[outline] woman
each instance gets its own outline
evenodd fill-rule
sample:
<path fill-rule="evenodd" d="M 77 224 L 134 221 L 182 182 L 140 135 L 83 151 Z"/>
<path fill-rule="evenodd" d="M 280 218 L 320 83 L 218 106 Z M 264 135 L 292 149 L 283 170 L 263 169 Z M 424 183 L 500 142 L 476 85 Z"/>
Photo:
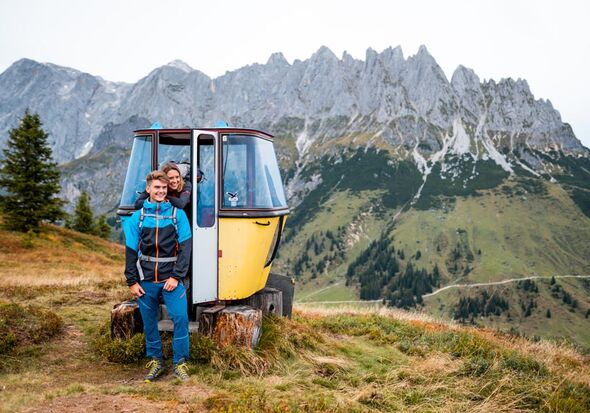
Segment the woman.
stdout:
<path fill-rule="evenodd" d="M 168 162 L 162 166 L 161 171 L 167 175 L 169 179 L 167 198 L 174 207 L 184 209 L 190 202 L 191 198 L 192 186 L 189 181 L 184 181 L 179 168 L 177 165 L 171 162 Z M 135 203 L 135 208 L 139 209 L 143 207 L 144 200 L 149 196 L 145 190 L 138 197 Z"/>

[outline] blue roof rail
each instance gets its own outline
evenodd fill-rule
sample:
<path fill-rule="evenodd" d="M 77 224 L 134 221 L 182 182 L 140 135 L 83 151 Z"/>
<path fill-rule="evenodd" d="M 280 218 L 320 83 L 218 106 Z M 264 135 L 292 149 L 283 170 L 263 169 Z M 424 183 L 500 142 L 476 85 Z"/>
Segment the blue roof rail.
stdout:
<path fill-rule="evenodd" d="M 218 128 L 229 128 L 229 124 L 225 121 L 219 120 L 217 122 L 216 120 L 215 127 Z"/>

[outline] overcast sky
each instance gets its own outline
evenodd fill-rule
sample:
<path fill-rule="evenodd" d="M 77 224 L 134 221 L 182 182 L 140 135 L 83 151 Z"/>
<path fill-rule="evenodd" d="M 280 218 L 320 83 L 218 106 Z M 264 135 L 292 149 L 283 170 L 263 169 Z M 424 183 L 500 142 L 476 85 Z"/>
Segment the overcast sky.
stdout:
<path fill-rule="evenodd" d="M 446 73 L 448 80 L 459 63 L 475 70 L 480 79 L 523 78 L 527 80 L 535 98 L 549 99 L 585 146 L 590 146 L 590 0 L 535 1 L 503 0 L 392 1 L 382 0 L 238 0 L 234 1 L 168 0 L 0 0 L 0 73 L 23 57 L 74 68 L 115 81 L 135 82 L 155 68 L 176 59 L 182 60 L 213 78 L 249 64 L 266 62 L 271 53 L 281 51 L 290 63 L 295 59 L 305 60 L 323 44 L 339 56 L 345 51 L 364 61 L 367 48 L 371 47 L 379 52 L 388 47 L 402 46 L 405 58 L 416 53 L 423 43 Z"/>

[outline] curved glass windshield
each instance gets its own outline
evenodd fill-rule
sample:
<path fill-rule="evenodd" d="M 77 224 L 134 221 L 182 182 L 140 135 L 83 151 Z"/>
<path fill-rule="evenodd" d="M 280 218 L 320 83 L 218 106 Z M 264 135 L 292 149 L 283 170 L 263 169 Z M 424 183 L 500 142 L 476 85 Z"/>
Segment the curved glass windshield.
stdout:
<path fill-rule="evenodd" d="M 232 134 L 223 136 L 223 198 L 222 207 L 230 209 L 281 209 L 287 207 L 286 199 L 278 166 L 272 142 L 264 139 L 252 136 Z"/>
<path fill-rule="evenodd" d="M 145 190 L 146 185 L 145 178 L 151 170 L 151 160 L 152 136 L 137 136 L 134 141 L 126 177 L 121 200 L 120 206 L 133 206 L 138 194 Z"/>

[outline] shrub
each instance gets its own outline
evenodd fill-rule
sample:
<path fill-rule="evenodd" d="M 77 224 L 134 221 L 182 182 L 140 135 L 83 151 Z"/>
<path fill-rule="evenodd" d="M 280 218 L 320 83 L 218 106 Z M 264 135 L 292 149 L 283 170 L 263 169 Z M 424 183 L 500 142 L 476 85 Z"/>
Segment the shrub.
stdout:
<path fill-rule="evenodd" d="M 559 411 L 577 413 L 588 412 L 590 408 L 590 388 L 584 384 L 565 382 L 560 384 L 559 388 L 552 393 L 548 401 L 548 411 Z"/>
<path fill-rule="evenodd" d="M 63 326 L 63 322 L 61 318 L 52 311 L 31 305 L 24 307 L 15 303 L 0 303 L 0 354 L 7 354 L 17 346 L 23 347 L 29 345 L 43 343 L 60 332 Z"/>
<path fill-rule="evenodd" d="M 110 320 L 99 329 L 99 330 L 92 343 L 93 351 L 100 357 L 112 362 L 127 364 L 138 363 L 145 357 L 145 342 L 143 334 L 137 334 L 128 339 L 112 339 L 110 333 Z"/>
<path fill-rule="evenodd" d="M 199 364 L 208 364 L 211 360 L 216 349 L 216 345 L 210 338 L 200 334 L 192 334 L 190 337 L 190 361 Z"/>
<path fill-rule="evenodd" d="M 0 354 L 4 354 L 10 351 L 16 346 L 17 340 L 15 334 L 11 331 L 0 331 Z M 1 325 L 0 328 L 2 330 L 4 330 Z"/>
<path fill-rule="evenodd" d="M 518 372 L 526 374 L 533 374 L 543 376 L 548 373 L 546 368 L 543 364 L 532 358 L 521 354 L 512 350 L 508 350 L 502 353 L 502 367 Z"/>
<path fill-rule="evenodd" d="M 477 355 L 468 358 L 464 362 L 463 367 L 461 371 L 463 375 L 470 376 L 482 376 L 490 370 L 492 366 L 492 361 L 490 358 L 481 356 L 482 355 Z"/>

